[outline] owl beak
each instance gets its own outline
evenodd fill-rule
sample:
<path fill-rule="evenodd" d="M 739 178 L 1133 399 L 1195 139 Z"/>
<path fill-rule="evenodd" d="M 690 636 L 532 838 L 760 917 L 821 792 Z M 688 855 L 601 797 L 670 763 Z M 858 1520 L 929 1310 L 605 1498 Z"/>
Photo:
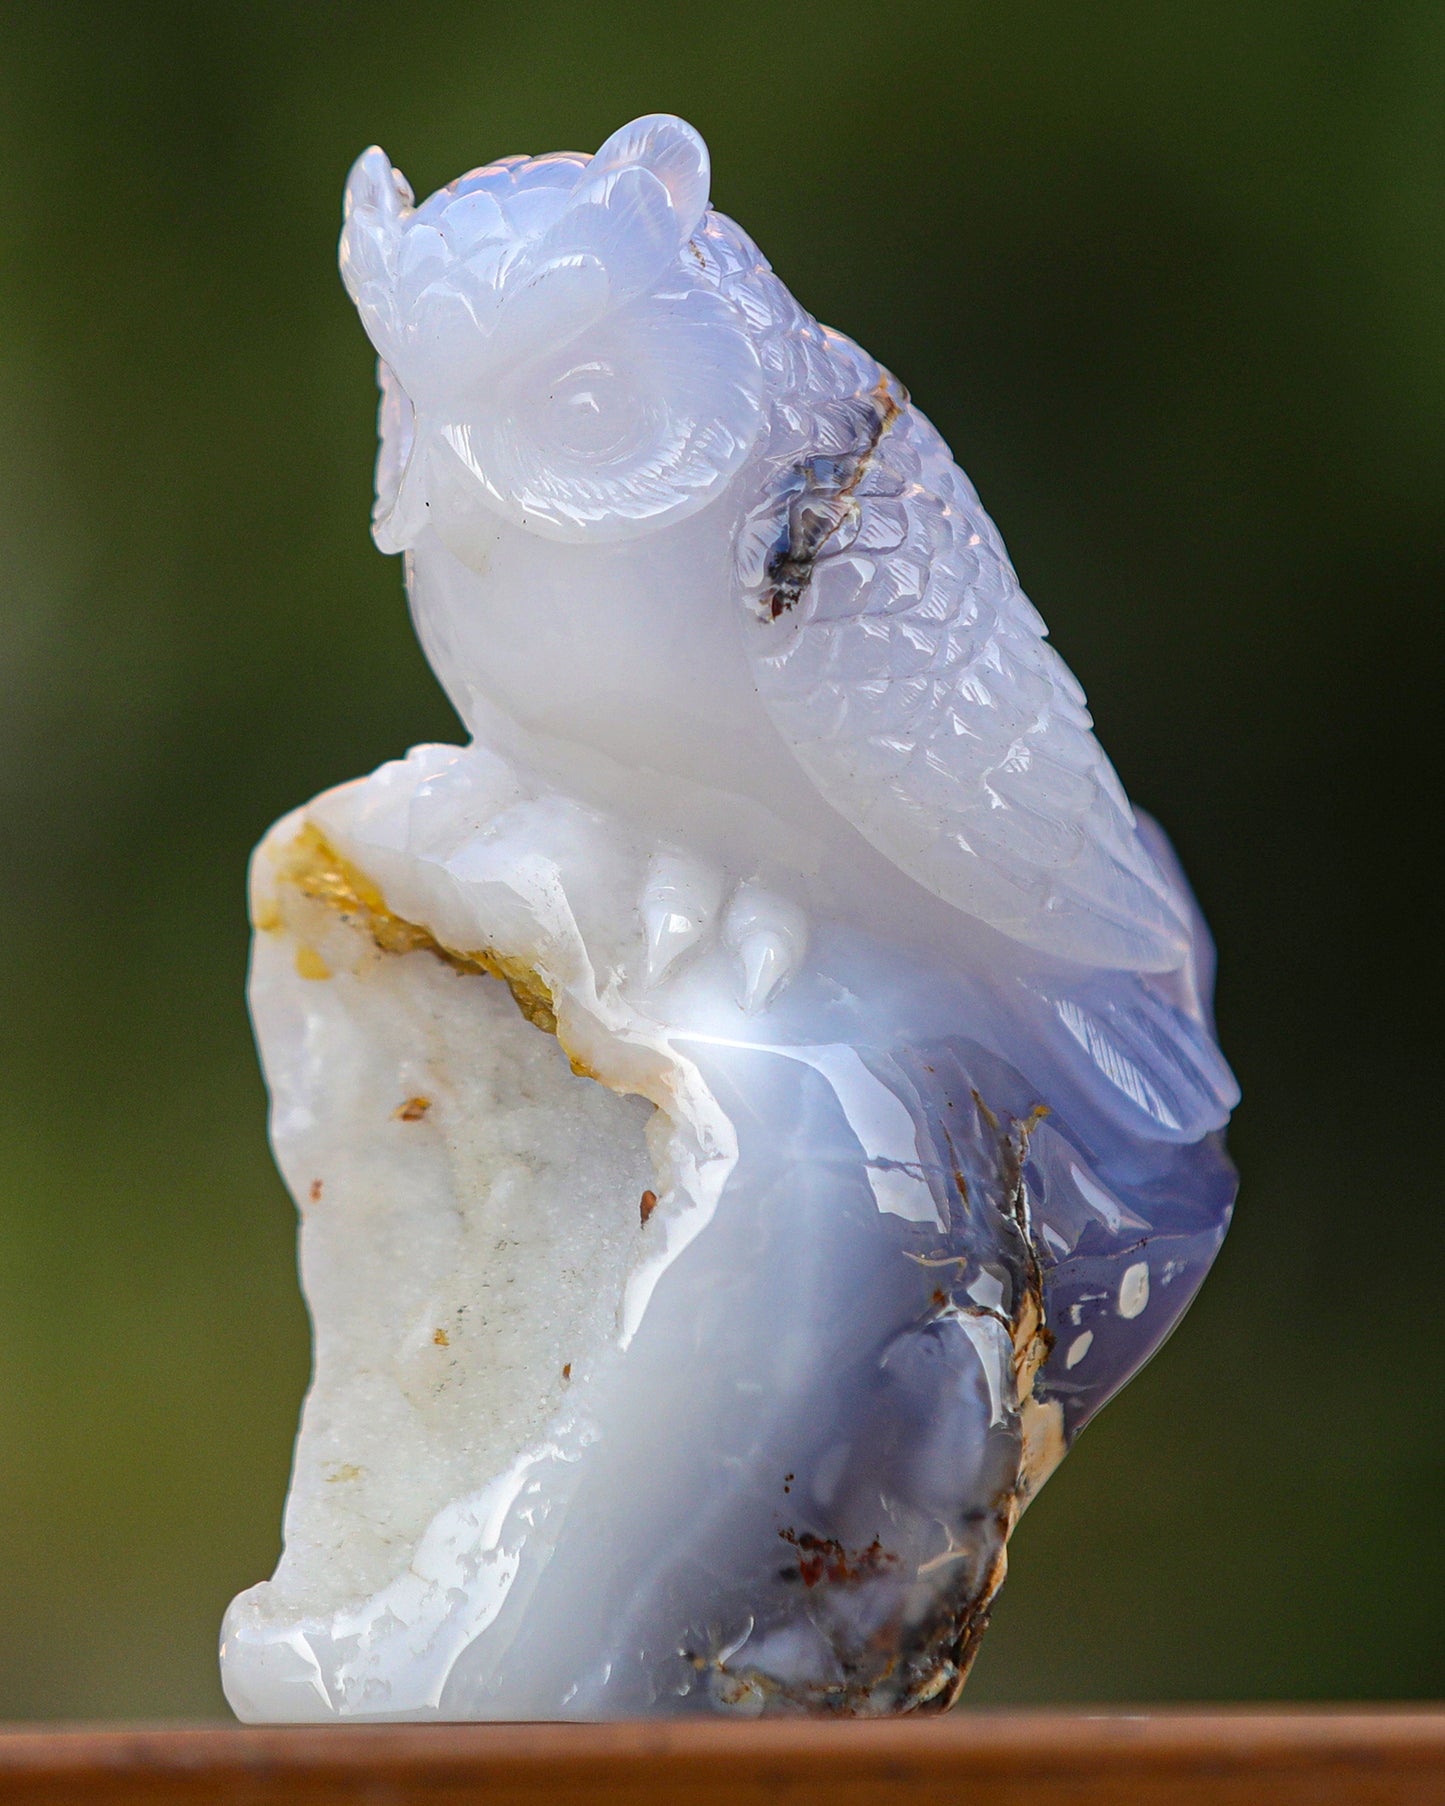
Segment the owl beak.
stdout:
<path fill-rule="evenodd" d="M 384 513 L 378 512 L 373 518 L 372 535 L 378 549 L 387 554 L 404 552 L 413 545 L 427 523 L 429 513 L 425 475 L 434 431 L 418 420 L 414 439 L 392 503 Z"/>

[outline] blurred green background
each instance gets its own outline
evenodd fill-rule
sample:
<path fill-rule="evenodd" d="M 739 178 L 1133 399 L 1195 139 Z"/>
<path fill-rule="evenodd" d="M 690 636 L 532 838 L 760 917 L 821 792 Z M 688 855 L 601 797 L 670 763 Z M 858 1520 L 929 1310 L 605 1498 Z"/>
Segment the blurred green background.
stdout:
<path fill-rule="evenodd" d="M 1428 2 L 827 5 L 323 4 L 58 4 L 4 8 L 0 49 L 0 805 L 0 1717 L 218 1714 L 214 1635 L 229 1595 L 270 1571 L 308 1348 L 288 1201 L 271 1167 L 244 1005 L 243 867 L 251 845 L 282 810 L 456 724 L 411 639 L 397 565 L 369 546 L 373 360 L 333 270 L 341 184 L 352 156 L 379 139 L 423 193 L 494 154 L 594 145 L 637 112 L 681 111 L 710 139 L 717 204 L 744 220 L 803 303 L 890 363 L 957 448 L 1089 695 L 1125 782 L 1175 834 L 1222 944 L 1221 1029 L 1247 1093 L 1232 1142 L 1245 1179 L 1239 1218 L 1212 1280 L 1171 1346 L 1090 1431 L 1023 1527 L 971 1701 L 1423 1695 L 1445 1692 L 1436 1132 L 1440 1103 L 1435 857 L 1445 521 L 1445 9 Z"/>

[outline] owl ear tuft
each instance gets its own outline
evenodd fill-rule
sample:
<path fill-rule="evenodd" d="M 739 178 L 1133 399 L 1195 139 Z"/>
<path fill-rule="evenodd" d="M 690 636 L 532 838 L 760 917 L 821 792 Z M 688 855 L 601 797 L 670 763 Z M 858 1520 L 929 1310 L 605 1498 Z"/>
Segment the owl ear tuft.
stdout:
<path fill-rule="evenodd" d="M 343 205 L 344 222 L 339 245 L 339 263 L 344 284 L 357 306 L 368 336 L 384 359 L 395 358 L 397 345 L 396 264 L 405 218 L 412 205 L 412 190 L 379 147 L 372 146 L 357 159 L 347 180 Z"/>
<path fill-rule="evenodd" d="M 349 222 L 358 214 L 370 215 L 379 222 L 398 223 L 403 212 L 413 205 L 413 193 L 404 176 L 392 164 L 380 147 L 372 145 L 357 159 L 348 176 L 343 201 L 344 218 Z"/>
<path fill-rule="evenodd" d="M 590 163 L 582 179 L 582 189 L 633 166 L 646 170 L 665 187 L 676 221 L 679 247 L 690 238 L 707 208 L 710 182 L 710 158 L 703 139 L 690 125 L 675 116 L 661 114 L 642 117 L 626 125 L 606 140 Z"/>
<path fill-rule="evenodd" d="M 695 131 L 679 119 L 661 114 L 638 119 L 611 136 L 580 173 L 565 210 L 536 244 L 532 255 L 536 267 L 581 257 L 594 262 L 605 272 L 612 305 L 619 305 L 647 292 L 673 264 L 701 220 L 708 202 L 709 160 L 705 145 Z"/>

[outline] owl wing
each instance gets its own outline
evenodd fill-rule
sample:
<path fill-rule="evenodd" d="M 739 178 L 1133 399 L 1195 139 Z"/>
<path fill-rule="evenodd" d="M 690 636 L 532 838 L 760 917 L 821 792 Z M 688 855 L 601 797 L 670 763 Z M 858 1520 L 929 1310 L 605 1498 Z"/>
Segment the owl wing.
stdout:
<path fill-rule="evenodd" d="M 934 894 L 1026 945 L 1087 966 L 1163 972 L 1187 965 L 1191 940 L 1190 898 L 1149 854 L 1122 786 L 1094 734 L 1081 687 L 1045 637 L 1045 625 L 1020 588 L 999 535 L 938 434 L 893 381 L 849 342 L 797 315 L 782 340 L 795 369 L 772 374 L 833 395 L 812 408 L 781 403 L 765 489 L 739 542 L 740 573 L 749 604 L 745 627 L 757 687 L 777 728 L 825 798 L 878 849 Z M 839 395 L 837 370 L 856 372 Z"/>

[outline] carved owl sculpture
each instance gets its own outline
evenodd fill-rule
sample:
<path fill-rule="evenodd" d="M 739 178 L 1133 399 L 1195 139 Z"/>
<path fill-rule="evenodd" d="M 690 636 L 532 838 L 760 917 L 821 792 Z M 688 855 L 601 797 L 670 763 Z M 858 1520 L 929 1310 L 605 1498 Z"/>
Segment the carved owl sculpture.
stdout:
<path fill-rule="evenodd" d="M 1173 1328 L 1221 1243 L 1235 1189 L 1221 1134 L 1238 1092 L 1213 1038 L 1211 943 L 1168 842 L 1129 802 L 972 486 L 896 377 L 800 307 L 740 227 L 709 208 L 708 153 L 690 126 L 660 115 L 623 127 L 593 156 L 512 157 L 469 173 L 420 205 L 380 150 L 365 152 L 348 181 L 340 267 L 381 363 L 375 541 L 401 554 L 421 643 L 474 738 L 468 748 L 422 747 L 278 823 L 254 862 L 252 1010 L 272 1095 L 272 1142 L 302 1214 L 302 1268 L 318 1338 L 277 1576 L 234 1602 L 222 1646 L 227 1693 L 243 1718 L 585 1717 L 694 1711 L 884 1713 L 947 1705 L 977 1652 L 1015 1521 L 1079 1430 Z"/>
<path fill-rule="evenodd" d="M 899 382 L 848 339 L 809 318 L 737 225 L 708 208 L 709 163 L 703 142 L 682 121 L 658 116 L 624 127 L 590 160 L 565 155 L 510 160 L 466 177 L 419 208 L 380 150 L 368 152 L 351 177 L 342 272 L 381 359 L 385 397 L 375 534 L 384 551 L 415 548 L 430 529 L 453 557 L 484 578 L 504 534 L 523 534 L 610 559 L 646 586 L 658 535 L 686 536 L 708 555 L 672 610 L 709 608 L 731 625 L 774 731 L 825 799 L 874 847 L 941 900 L 1032 947 L 1089 965 L 1169 973 L 1190 961 L 1191 902 L 1152 854 L 1092 726 L 1080 686 L 1052 648 L 970 483 Z M 744 713 L 733 731 L 759 735 Z M 759 791 L 774 783 L 760 759 Z"/>

